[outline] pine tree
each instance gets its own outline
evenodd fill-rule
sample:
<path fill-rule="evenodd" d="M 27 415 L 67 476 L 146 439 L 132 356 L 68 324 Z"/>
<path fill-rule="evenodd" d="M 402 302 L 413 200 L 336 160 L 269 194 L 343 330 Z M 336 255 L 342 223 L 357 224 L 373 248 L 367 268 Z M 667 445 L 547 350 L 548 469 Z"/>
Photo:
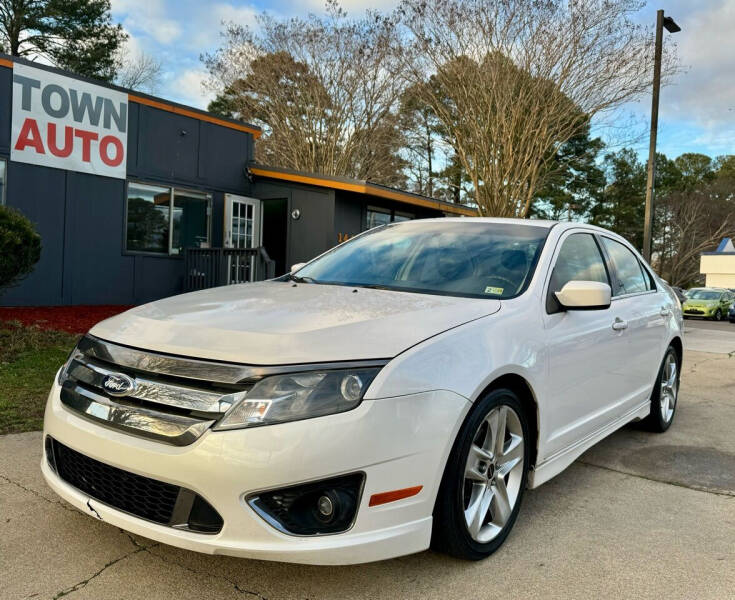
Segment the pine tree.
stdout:
<path fill-rule="evenodd" d="M 110 13 L 110 0 L 0 0 L 0 45 L 3 51 L 14 56 L 27 57 L 43 56 L 59 68 L 72 71 L 78 74 L 111 82 L 119 68 L 119 49 L 128 37 L 119 24 L 113 24 Z"/>

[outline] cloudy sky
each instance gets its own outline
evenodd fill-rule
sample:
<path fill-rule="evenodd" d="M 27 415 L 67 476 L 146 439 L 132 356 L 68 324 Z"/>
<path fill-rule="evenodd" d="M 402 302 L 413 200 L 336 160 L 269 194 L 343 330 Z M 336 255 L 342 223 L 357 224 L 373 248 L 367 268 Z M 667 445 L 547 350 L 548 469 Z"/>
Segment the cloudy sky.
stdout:
<path fill-rule="evenodd" d="M 659 150 L 672 157 L 688 150 L 712 155 L 735 154 L 735 21 L 735 0 L 659 0 L 650 3 L 636 16 L 641 22 L 654 23 L 656 8 L 664 8 L 682 28 L 681 33 L 666 37 L 665 42 L 676 41 L 683 70 L 672 84 L 662 90 L 659 129 Z M 206 74 L 199 57 L 201 53 L 213 50 L 218 46 L 222 21 L 233 21 L 250 24 L 258 13 L 267 10 L 272 13 L 286 16 L 323 11 L 323 0 L 239 0 L 204 2 L 200 0 L 112 0 L 113 17 L 122 24 L 131 36 L 131 48 L 147 52 L 162 61 L 163 75 L 156 95 L 204 109 L 210 98 L 200 85 Z M 599 129 L 612 145 L 626 143 L 634 146 L 643 155 L 647 154 L 647 121 L 650 109 L 650 97 L 628 107 L 607 124 L 612 126 Z M 367 8 L 392 8 L 395 0 L 343 0 L 342 4 L 352 15 Z"/>

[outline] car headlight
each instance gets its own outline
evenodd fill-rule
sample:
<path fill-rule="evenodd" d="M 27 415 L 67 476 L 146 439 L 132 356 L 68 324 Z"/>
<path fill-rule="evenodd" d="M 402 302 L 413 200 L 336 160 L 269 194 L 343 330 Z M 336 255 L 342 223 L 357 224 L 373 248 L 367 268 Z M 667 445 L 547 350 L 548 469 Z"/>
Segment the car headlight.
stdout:
<path fill-rule="evenodd" d="M 64 381 L 67 377 L 68 370 L 74 360 L 82 356 L 82 353 L 79 351 L 78 346 L 75 346 L 70 353 L 67 358 L 67 359 L 59 371 L 57 381 L 58 385 L 62 385 Z"/>
<path fill-rule="evenodd" d="M 214 429 L 219 430 L 242 428 L 300 420 L 348 411 L 356 407 L 361 401 L 367 389 L 379 371 L 380 367 L 349 370 L 319 371 L 287 374 L 267 377 L 257 383 L 227 412 Z"/>

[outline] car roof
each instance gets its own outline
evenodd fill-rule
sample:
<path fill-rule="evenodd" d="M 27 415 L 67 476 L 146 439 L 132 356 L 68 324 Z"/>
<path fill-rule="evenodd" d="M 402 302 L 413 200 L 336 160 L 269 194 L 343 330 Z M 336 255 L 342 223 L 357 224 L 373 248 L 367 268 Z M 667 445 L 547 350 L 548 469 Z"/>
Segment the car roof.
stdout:
<path fill-rule="evenodd" d="M 440 217 L 436 218 L 417 219 L 394 223 L 390 224 L 399 226 L 407 224 L 459 222 L 466 223 L 470 222 L 479 223 L 532 226 L 547 229 L 556 228 L 560 234 L 564 231 L 571 229 L 582 229 L 608 235 L 626 242 L 626 240 L 618 234 L 614 232 L 604 228 L 586 223 L 563 221 L 546 220 L 529 218 L 473 217 Z"/>
<path fill-rule="evenodd" d="M 417 219 L 394 223 L 390 225 L 401 225 L 409 223 L 415 224 L 420 223 L 435 223 L 456 222 L 469 223 L 467 222 L 515 225 L 522 225 L 550 229 L 557 226 L 563 230 L 574 228 L 582 228 L 612 235 L 617 237 L 621 237 L 614 232 L 607 229 L 586 223 L 525 218 L 480 217 L 439 217 L 435 218 Z"/>
<path fill-rule="evenodd" d="M 491 223 L 496 224 L 519 225 L 533 226 L 546 228 L 550 228 L 559 223 L 558 221 L 535 219 L 511 218 L 487 217 L 436 217 L 438 218 L 415 219 L 394 224 L 401 225 L 408 223 L 416 224 L 433 223 L 459 222 L 466 223 Z"/>

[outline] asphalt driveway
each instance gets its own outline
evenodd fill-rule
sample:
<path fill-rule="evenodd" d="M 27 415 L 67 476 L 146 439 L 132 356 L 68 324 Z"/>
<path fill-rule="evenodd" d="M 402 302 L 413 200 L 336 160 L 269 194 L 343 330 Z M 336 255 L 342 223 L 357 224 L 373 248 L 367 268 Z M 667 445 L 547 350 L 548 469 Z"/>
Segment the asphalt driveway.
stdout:
<path fill-rule="evenodd" d="M 202 555 L 151 542 L 95 520 L 62 503 L 43 483 L 39 470 L 41 433 L 0 436 L 0 598 L 144 599 L 195 598 L 312 598 L 476 598 L 666 598 L 735 599 L 735 359 L 721 349 L 719 353 L 687 352 L 677 420 L 669 433 L 656 436 L 628 426 L 596 446 L 559 477 L 526 495 L 518 523 L 501 551 L 479 564 L 462 562 L 429 552 L 374 564 L 348 567 L 311 567 Z"/>

